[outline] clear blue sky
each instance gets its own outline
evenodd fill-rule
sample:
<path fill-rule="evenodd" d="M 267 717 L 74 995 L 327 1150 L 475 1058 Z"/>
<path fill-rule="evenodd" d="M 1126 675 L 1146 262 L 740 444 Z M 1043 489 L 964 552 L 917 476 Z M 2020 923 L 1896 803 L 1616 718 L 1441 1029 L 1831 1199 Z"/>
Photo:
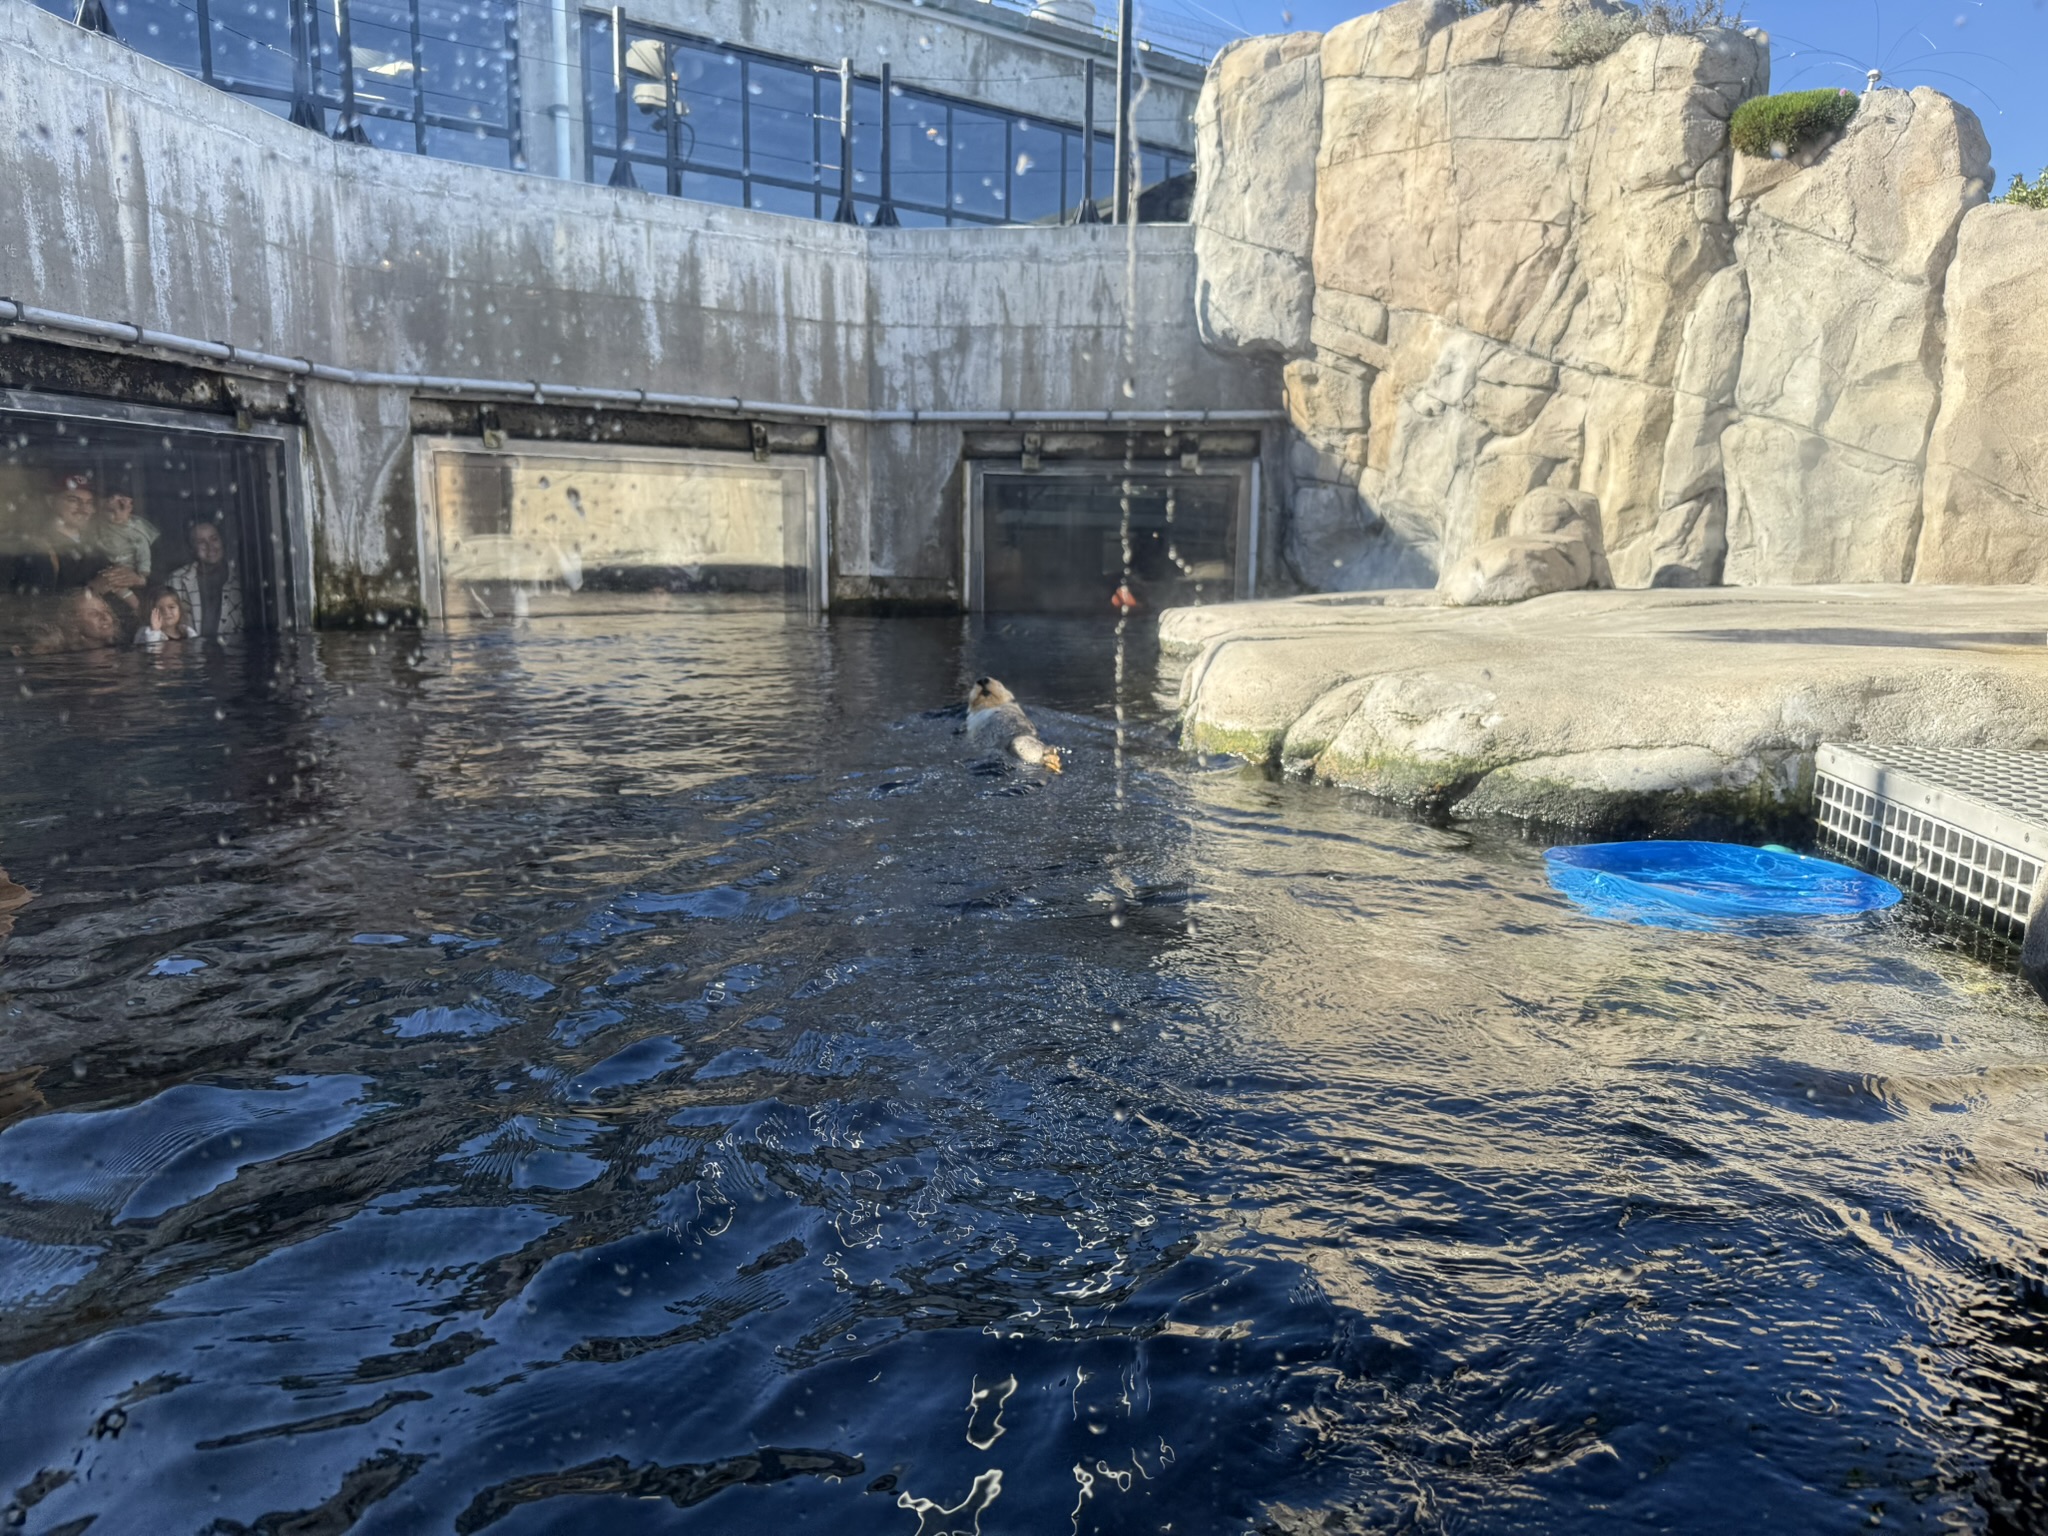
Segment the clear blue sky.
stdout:
<path fill-rule="evenodd" d="M 1748 0 L 1745 18 L 1773 36 L 1773 90 L 1842 85 L 1861 90 L 1865 69 L 1883 67 L 1888 84 L 1932 86 L 1954 96 L 1980 115 L 1991 144 L 1999 191 L 2017 170 L 2031 178 L 2048 164 L 2048 0 Z M 1180 12 L 1253 33 L 1301 29 L 1325 30 L 1340 21 L 1378 6 L 1358 0 L 1153 0 L 1159 10 Z M 1139 0 L 1141 30 L 1145 0 Z"/>

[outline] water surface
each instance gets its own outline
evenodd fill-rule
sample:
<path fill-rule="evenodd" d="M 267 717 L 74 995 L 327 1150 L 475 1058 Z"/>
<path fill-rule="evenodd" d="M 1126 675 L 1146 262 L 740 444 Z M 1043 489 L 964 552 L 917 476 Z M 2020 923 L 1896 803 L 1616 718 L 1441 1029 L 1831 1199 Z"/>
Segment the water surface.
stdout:
<path fill-rule="evenodd" d="M 1117 660 L 1101 623 L 805 622 L 767 611 L 697 615 L 569 620 L 423 636 L 322 635 L 278 651 L 61 656 L 13 662 L 0 750 L 0 863 L 35 892 L 0 956 L 0 1501 L 27 1531 L 943 1532 L 2041 1529 L 2048 1474 L 2044 1017 L 2015 981 L 1938 947 L 1904 914 L 1737 936 L 1597 924 L 1547 889 L 1537 842 L 1386 817 L 1356 799 L 1176 755 L 1142 647 Z M 1071 763 L 1050 781 L 974 759 L 945 709 L 988 670 L 1015 686 Z"/>

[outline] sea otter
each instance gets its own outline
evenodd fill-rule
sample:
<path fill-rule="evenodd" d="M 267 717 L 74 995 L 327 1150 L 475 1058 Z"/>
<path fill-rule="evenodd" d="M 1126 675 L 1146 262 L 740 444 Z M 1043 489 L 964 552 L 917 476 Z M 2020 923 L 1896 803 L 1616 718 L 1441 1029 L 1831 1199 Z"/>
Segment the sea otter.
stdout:
<path fill-rule="evenodd" d="M 975 681 L 967 699 L 967 734 L 970 742 L 978 748 L 1008 751 L 1029 766 L 1041 766 L 1054 774 L 1063 771 L 1060 753 L 1040 740 L 1031 721 L 1005 685 L 994 679 L 984 676 Z"/>

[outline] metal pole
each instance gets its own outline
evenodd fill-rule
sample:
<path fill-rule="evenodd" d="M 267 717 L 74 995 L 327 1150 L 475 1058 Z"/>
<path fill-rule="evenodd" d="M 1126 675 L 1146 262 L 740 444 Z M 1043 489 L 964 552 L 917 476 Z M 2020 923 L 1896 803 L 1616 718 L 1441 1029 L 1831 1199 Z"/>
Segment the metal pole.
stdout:
<path fill-rule="evenodd" d="M 411 111 L 416 153 L 426 156 L 428 144 L 428 128 L 426 120 L 426 58 L 420 16 L 421 0 L 407 0 L 411 93 Z"/>
<path fill-rule="evenodd" d="M 358 119 L 354 73 L 352 38 L 348 0 L 333 0 L 342 100 L 340 120 L 333 134 L 337 141 L 367 146 L 371 141 Z"/>
<path fill-rule="evenodd" d="M 1133 171 L 1136 159 L 1133 114 L 1133 84 L 1135 75 L 1134 0 L 1119 0 L 1118 17 L 1115 152 L 1113 200 L 1113 223 L 1130 222 L 1134 216 L 1132 196 Z"/>
<path fill-rule="evenodd" d="M 842 58 L 839 67 L 841 94 L 840 119 L 840 198 L 833 222 L 843 224 L 859 224 L 852 197 L 852 118 L 853 76 L 850 58 Z"/>
<path fill-rule="evenodd" d="M 516 170 L 525 170 L 523 106 L 521 90 L 521 57 L 518 28 L 518 11 L 516 4 L 507 11 L 504 62 L 506 85 L 506 105 L 510 166 Z"/>
<path fill-rule="evenodd" d="M 1097 224 L 1103 221 L 1096 203 L 1095 158 L 1096 137 L 1095 124 L 1096 62 L 1091 58 L 1085 62 L 1083 130 L 1083 198 L 1075 212 L 1073 221 L 1078 224 Z"/>
<path fill-rule="evenodd" d="M 294 125 L 325 133 L 323 117 L 313 100 L 311 53 L 314 45 L 313 28 L 309 14 L 310 0 L 290 0 L 290 29 L 293 58 L 293 96 L 289 119 Z"/>
<path fill-rule="evenodd" d="M 566 179 L 573 177 L 572 159 L 573 147 L 570 97 L 573 89 L 569 51 L 572 31 L 569 10 L 570 0 L 554 0 L 551 10 L 551 41 L 553 49 L 553 93 L 555 98 L 547 110 L 553 122 L 554 158 L 554 175 Z"/>
<path fill-rule="evenodd" d="M 879 203 L 871 223 L 876 227 L 899 227 L 900 219 L 893 205 L 892 161 L 893 151 L 892 112 L 891 100 L 893 91 L 891 64 L 884 62 L 880 70 L 880 176 Z"/>
<path fill-rule="evenodd" d="M 623 7 L 615 7 L 612 12 L 613 65 L 615 92 L 615 158 L 608 184 L 616 189 L 636 186 L 626 154 L 630 134 L 629 119 L 629 88 L 627 82 L 627 65 L 626 22 Z"/>
<path fill-rule="evenodd" d="M 670 196 L 683 196 L 683 175 L 680 123 L 682 112 L 672 46 L 663 43 L 658 50 L 663 72 L 665 132 L 667 168 L 667 186 Z"/>

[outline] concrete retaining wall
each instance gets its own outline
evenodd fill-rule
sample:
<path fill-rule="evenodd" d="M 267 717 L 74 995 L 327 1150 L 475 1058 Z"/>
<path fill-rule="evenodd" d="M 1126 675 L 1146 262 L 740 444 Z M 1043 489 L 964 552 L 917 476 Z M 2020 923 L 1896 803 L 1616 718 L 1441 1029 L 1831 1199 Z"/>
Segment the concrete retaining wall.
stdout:
<path fill-rule="evenodd" d="M 1210 357 L 1195 336 L 1192 236 L 1186 227 L 869 231 L 334 144 L 17 0 L 0 0 L 0 297 L 365 370 L 519 379 L 797 403 L 816 408 L 960 410 L 1239 408 L 1269 405 L 1278 387 L 1259 365 Z M 405 392 L 311 383 L 302 389 L 321 615 L 329 619 L 417 602 Z M 833 424 L 828 433 L 833 468 L 835 597 L 956 598 L 958 581 L 957 429 Z"/>

